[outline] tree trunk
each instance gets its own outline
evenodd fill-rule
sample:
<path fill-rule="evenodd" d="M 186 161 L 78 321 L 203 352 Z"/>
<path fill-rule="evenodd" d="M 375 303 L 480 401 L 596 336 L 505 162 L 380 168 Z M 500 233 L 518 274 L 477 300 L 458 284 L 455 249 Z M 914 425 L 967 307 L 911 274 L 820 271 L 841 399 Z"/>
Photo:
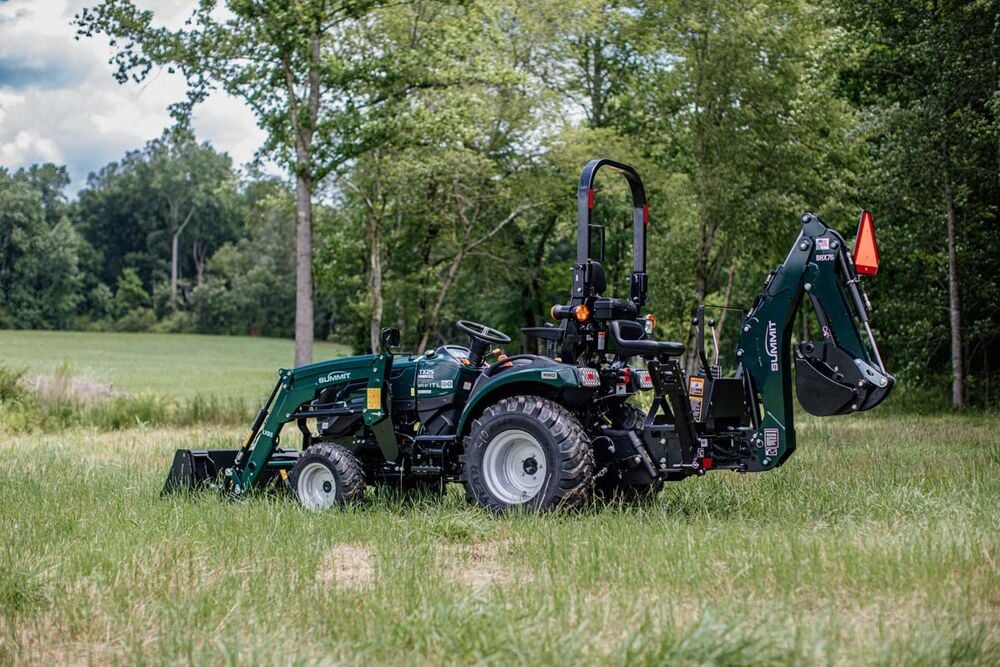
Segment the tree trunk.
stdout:
<path fill-rule="evenodd" d="M 735 260 L 729 268 L 726 287 L 724 292 L 723 303 L 724 307 L 719 316 L 717 323 L 717 329 L 721 337 L 725 322 L 729 311 L 725 309 L 730 307 L 732 292 L 737 266 Z"/>
<path fill-rule="evenodd" d="M 192 245 L 192 257 L 195 263 L 196 275 L 195 285 L 200 285 L 203 281 L 206 267 L 208 251 L 207 247 L 199 241 L 195 241 Z"/>
<path fill-rule="evenodd" d="M 296 131 L 296 195 L 297 217 L 296 244 L 296 305 L 295 328 L 295 366 L 311 363 L 313 358 L 314 326 L 312 263 L 312 204 L 311 197 L 314 184 L 311 156 L 311 146 L 318 116 L 320 90 L 319 85 L 320 47 L 318 27 L 314 27 L 310 37 L 310 47 L 306 117 L 302 119 L 297 99 L 294 80 L 288 60 L 283 60 L 290 101 L 290 113 L 293 126 Z"/>
<path fill-rule="evenodd" d="M 695 305 L 704 303 L 708 290 L 709 270 L 708 266 L 710 261 L 711 243 L 709 236 L 707 213 L 702 209 L 699 213 L 700 238 L 695 261 Z M 695 326 L 690 326 L 686 350 L 686 358 L 685 369 L 688 376 L 694 374 L 699 359 L 696 348 L 697 344 L 697 330 Z M 707 186 L 702 186 L 704 191 Z"/>
<path fill-rule="evenodd" d="M 956 243 L 956 214 L 954 197 L 950 182 L 945 185 L 945 191 L 947 207 L 947 226 L 949 293 L 949 317 L 951 341 L 952 381 L 952 402 L 954 408 L 961 410 L 964 406 L 964 389 L 965 379 L 963 361 L 961 331 L 961 316 L 957 254 Z"/>
<path fill-rule="evenodd" d="M 191 219 L 194 209 L 192 208 L 189 212 L 184 221 L 176 230 L 172 236 L 171 251 L 171 307 L 176 313 L 178 306 L 178 301 L 177 297 L 179 273 L 179 239 L 181 234 Z"/>
<path fill-rule="evenodd" d="M 296 178 L 297 225 L 296 236 L 296 303 L 295 326 L 295 367 L 311 363 L 313 356 L 314 328 L 312 266 L 312 219 L 311 182 L 305 174 L 299 173 Z"/>
<path fill-rule="evenodd" d="M 539 325 L 536 315 L 536 309 L 541 306 L 544 313 L 544 304 L 540 304 L 542 274 L 548 241 L 557 224 L 558 216 L 552 215 L 548 219 L 538 236 L 538 240 L 535 246 L 530 275 L 524 282 L 522 288 L 523 318 L 524 326 L 533 327 Z M 522 352 L 529 353 L 538 353 L 542 343 L 538 338 L 524 336 L 522 340 Z M 544 316 L 542 321 L 544 325 Z"/>
<path fill-rule="evenodd" d="M 431 312 L 427 325 L 422 334 L 417 352 L 422 354 L 427 348 L 432 333 L 436 332 L 439 319 L 451 287 L 456 277 L 467 252 L 468 233 L 466 233 L 459 250 L 452 259 L 437 298 Z"/>
<path fill-rule="evenodd" d="M 380 337 L 384 307 L 382 261 L 379 228 L 379 218 L 370 213 L 369 222 L 370 266 L 369 286 L 372 302 L 372 307 L 370 323 L 370 333 L 371 349 L 373 353 L 379 353 L 381 341 Z"/>

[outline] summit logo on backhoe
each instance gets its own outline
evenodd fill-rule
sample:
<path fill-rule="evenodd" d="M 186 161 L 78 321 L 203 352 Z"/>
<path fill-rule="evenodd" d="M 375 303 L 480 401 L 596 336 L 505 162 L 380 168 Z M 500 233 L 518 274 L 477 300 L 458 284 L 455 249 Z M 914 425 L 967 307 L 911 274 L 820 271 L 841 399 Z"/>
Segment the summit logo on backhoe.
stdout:
<path fill-rule="evenodd" d="M 317 384 L 329 384 L 342 382 L 351 379 L 351 372 L 331 372 L 326 376 L 318 378 Z"/>
<path fill-rule="evenodd" d="M 775 372 L 779 371 L 778 354 L 778 342 L 775 322 L 769 320 L 766 328 L 765 345 L 765 351 L 770 360 L 770 371 Z"/>

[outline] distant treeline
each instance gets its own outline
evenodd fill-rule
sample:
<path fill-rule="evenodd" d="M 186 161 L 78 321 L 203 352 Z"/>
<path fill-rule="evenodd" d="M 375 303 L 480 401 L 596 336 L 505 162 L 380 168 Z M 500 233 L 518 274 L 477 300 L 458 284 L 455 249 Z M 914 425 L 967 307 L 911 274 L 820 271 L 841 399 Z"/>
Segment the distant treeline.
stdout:
<path fill-rule="evenodd" d="M 998 2 L 783 1 L 756 3 L 561 0 L 550 3 L 468 3 L 479 24 L 444 11 L 437 27 L 476 57 L 478 75 L 407 97 L 404 123 L 323 179 L 314 216 L 315 333 L 368 351 L 380 326 L 400 326 L 406 347 L 420 349 L 454 337 L 457 318 L 480 320 L 510 332 L 545 321 L 550 305 L 566 299 L 575 244 L 575 181 L 584 162 L 602 155 L 635 164 L 646 181 L 651 207 L 649 250 L 651 301 L 663 337 L 687 339 L 686 321 L 697 301 L 748 307 L 766 274 L 783 258 L 798 231 L 798 215 L 809 209 L 851 237 L 861 208 L 872 209 L 882 251 L 882 269 L 868 284 L 882 354 L 905 388 L 921 388 L 938 406 L 953 401 L 995 406 L 998 387 L 989 384 L 1000 362 L 1000 268 L 997 261 L 1000 164 Z M 48 164 L 0 174 L 0 327 L 97 328 L 291 336 L 294 328 L 296 203 L 293 183 L 235 172 L 230 159 L 182 129 L 175 129 L 93 174 L 77 198 L 68 201 L 66 169 Z M 613 177 L 604 177 L 597 198 L 598 217 L 606 224 L 606 264 L 612 288 L 624 293 L 630 237 L 626 191 Z M 382 16 L 387 36 L 406 27 L 409 5 Z"/>

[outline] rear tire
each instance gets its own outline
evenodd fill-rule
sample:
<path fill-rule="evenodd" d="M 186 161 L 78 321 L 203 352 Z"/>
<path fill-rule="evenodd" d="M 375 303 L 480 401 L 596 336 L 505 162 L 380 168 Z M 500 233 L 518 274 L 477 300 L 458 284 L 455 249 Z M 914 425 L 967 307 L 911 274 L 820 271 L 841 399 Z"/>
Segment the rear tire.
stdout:
<path fill-rule="evenodd" d="M 555 508 L 574 509 L 586 503 L 592 496 L 593 454 L 588 437 L 576 417 L 564 407 L 551 400 L 535 396 L 516 396 L 503 399 L 488 407 L 474 423 L 466 441 L 464 474 L 467 496 L 477 504 L 491 511 L 504 511 L 521 507 L 536 511 Z"/>
<path fill-rule="evenodd" d="M 359 503 L 363 498 L 366 484 L 363 469 L 357 458 L 349 451 L 340 445 L 329 443 L 315 445 L 307 449 L 298 460 L 289 475 L 289 485 L 302 505 L 308 509 L 321 510 L 334 506 Z"/>

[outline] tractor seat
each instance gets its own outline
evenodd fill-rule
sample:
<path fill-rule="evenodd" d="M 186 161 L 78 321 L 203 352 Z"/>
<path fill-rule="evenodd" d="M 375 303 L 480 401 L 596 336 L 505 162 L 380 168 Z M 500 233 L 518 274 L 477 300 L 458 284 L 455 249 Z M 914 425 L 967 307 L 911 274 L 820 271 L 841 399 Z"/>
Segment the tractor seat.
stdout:
<path fill-rule="evenodd" d="M 682 355 L 686 349 L 682 343 L 665 341 L 658 341 L 647 338 L 644 327 L 636 321 L 628 320 L 612 320 L 609 324 L 609 330 L 617 352 L 621 355 L 651 357 L 669 357 Z"/>
<path fill-rule="evenodd" d="M 549 326 L 541 327 L 522 327 L 521 332 L 529 336 L 548 341 L 559 341 L 563 336 L 564 330 L 560 328 Z"/>

